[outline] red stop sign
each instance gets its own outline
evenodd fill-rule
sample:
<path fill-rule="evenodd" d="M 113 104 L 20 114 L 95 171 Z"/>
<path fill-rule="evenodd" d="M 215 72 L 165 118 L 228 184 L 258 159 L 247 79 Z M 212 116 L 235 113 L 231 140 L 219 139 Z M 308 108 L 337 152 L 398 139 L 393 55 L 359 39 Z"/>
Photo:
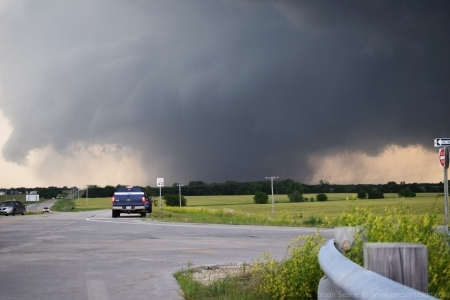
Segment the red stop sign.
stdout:
<path fill-rule="evenodd" d="M 441 148 L 440 150 L 439 148 L 439 155 L 440 165 L 443 167 L 445 167 L 445 148 Z"/>

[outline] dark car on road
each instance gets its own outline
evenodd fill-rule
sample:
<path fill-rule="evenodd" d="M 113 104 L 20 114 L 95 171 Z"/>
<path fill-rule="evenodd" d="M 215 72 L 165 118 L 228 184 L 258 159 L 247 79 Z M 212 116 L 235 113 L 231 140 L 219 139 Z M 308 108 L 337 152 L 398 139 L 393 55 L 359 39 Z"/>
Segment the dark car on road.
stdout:
<path fill-rule="evenodd" d="M 112 198 L 112 217 L 115 218 L 120 217 L 121 213 L 134 214 L 139 214 L 142 218 L 146 217 L 147 212 L 146 205 L 146 201 L 150 198 L 146 194 L 143 188 L 138 186 L 119 186 L 116 190 Z"/>
<path fill-rule="evenodd" d="M 19 214 L 25 215 L 26 211 L 26 207 L 24 206 L 22 202 L 13 200 L 15 201 L 5 201 L 1 203 L 0 204 L 0 214 L 4 214 L 6 216 L 10 214 L 12 215 Z"/>

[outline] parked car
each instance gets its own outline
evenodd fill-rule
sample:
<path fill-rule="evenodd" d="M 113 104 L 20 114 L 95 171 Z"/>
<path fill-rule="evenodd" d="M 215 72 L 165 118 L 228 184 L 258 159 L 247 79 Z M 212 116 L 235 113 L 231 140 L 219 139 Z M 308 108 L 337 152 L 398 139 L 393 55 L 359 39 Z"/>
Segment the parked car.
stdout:
<path fill-rule="evenodd" d="M 13 200 L 15 201 L 5 201 L 1 203 L 0 204 L 0 214 L 4 214 L 5 216 L 10 215 L 8 214 L 14 215 L 17 213 L 19 213 L 23 215 L 25 215 L 26 211 L 26 207 L 25 206 L 22 202 Z"/>
<path fill-rule="evenodd" d="M 47 213 L 45 212 L 49 213 L 49 208 L 48 207 L 44 207 L 42 211 L 43 213 Z"/>

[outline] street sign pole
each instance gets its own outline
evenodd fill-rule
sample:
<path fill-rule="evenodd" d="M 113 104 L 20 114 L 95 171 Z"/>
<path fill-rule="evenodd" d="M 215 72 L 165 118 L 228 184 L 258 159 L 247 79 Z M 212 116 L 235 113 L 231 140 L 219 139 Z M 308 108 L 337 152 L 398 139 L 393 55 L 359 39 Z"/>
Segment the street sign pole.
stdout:
<path fill-rule="evenodd" d="M 449 157 L 449 153 L 450 139 L 446 138 L 439 138 L 434 140 L 434 143 L 435 147 L 444 147 L 440 149 L 439 150 L 439 159 L 441 167 L 443 167 L 444 171 L 444 206 L 445 212 L 444 210 L 445 222 L 445 230 L 448 231 L 449 214 L 448 191 L 448 177 Z"/>
<path fill-rule="evenodd" d="M 448 232 L 449 211 L 448 194 L 448 177 L 449 157 L 449 148 L 447 145 L 444 149 L 444 167 L 443 165 L 444 171 L 444 199 L 445 205 L 445 227 Z M 442 161 L 441 164 L 442 166 Z"/>
<path fill-rule="evenodd" d="M 160 194 L 159 205 L 160 209 L 162 206 L 161 193 L 161 189 L 164 185 L 164 178 L 157 178 L 157 185 L 160 189 Z"/>
<path fill-rule="evenodd" d="M 444 189 L 445 213 L 445 222 L 446 230 L 448 227 L 448 168 L 444 167 Z M 448 151 L 445 152 L 448 153 Z"/>

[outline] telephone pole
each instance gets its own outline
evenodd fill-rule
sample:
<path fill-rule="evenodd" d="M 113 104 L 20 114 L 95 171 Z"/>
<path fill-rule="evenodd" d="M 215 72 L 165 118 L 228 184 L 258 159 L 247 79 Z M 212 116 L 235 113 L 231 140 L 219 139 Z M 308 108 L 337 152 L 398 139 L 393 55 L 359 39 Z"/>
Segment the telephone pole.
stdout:
<path fill-rule="evenodd" d="M 181 203 L 181 187 L 184 185 L 177 184 L 179 188 L 179 200 L 180 208 L 182 206 Z"/>
<path fill-rule="evenodd" d="M 273 184 L 274 179 L 280 178 L 278 176 L 274 176 L 272 177 L 266 177 L 264 178 L 269 179 L 271 180 L 271 184 L 272 198 L 272 219 L 274 215 L 274 199 Z"/>

